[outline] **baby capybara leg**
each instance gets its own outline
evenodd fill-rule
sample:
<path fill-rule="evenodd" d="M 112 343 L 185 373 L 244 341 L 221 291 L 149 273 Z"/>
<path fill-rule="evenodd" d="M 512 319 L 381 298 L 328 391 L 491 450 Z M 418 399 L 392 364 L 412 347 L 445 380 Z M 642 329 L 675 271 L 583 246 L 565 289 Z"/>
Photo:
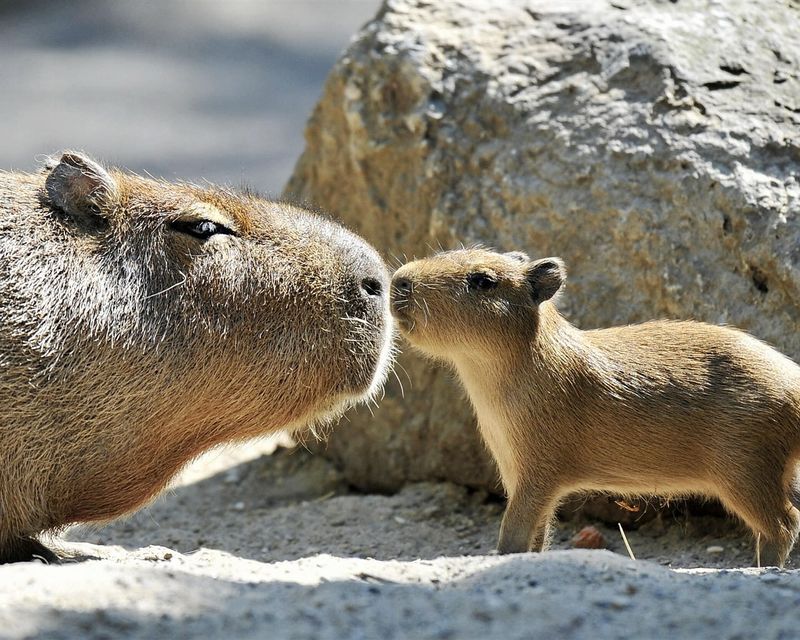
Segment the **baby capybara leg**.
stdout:
<path fill-rule="evenodd" d="M 523 485 L 516 490 L 509 500 L 501 525 L 498 549 L 499 553 L 520 553 L 530 551 L 543 551 L 549 540 L 549 530 L 555 509 L 556 500 L 550 489 L 545 489 L 540 486 L 529 486 Z"/>
<path fill-rule="evenodd" d="M 547 549 L 550 544 L 552 536 L 552 529 L 553 521 L 555 517 L 554 510 L 548 510 L 543 516 L 534 528 L 533 534 L 529 542 L 528 547 L 530 551 L 542 551 Z"/>
<path fill-rule="evenodd" d="M 58 564 L 60 561 L 57 555 L 36 539 L 32 537 L 24 536 L 12 538 L 4 542 L 0 548 L 0 564 L 31 561 L 37 559 L 42 560 L 49 564 Z"/>
<path fill-rule="evenodd" d="M 759 553 L 762 566 L 776 566 L 783 567 L 800 533 L 800 511 L 787 501 L 784 506 L 783 513 L 773 520 L 773 527 L 771 531 L 760 536 L 760 546 Z"/>
<path fill-rule="evenodd" d="M 535 506 L 527 504 L 518 496 L 513 496 L 509 498 L 501 524 L 497 549 L 500 554 L 515 553 L 523 553 L 529 550 L 529 542 L 534 534 L 534 528 L 539 516 L 533 510 Z"/>
<path fill-rule="evenodd" d="M 721 497 L 726 507 L 741 518 L 753 531 L 756 535 L 758 547 L 757 554 L 762 566 L 783 566 L 800 533 L 800 512 L 789 500 L 787 488 L 778 479 L 769 480 L 762 476 L 758 480 L 730 488 Z"/>

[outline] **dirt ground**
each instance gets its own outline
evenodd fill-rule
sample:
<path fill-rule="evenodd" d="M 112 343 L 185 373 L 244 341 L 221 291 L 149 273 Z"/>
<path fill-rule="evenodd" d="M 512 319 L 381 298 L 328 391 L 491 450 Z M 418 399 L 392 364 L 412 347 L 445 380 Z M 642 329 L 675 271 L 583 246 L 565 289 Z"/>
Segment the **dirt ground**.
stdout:
<path fill-rule="evenodd" d="M 337 556 L 397 560 L 432 559 L 441 556 L 486 555 L 493 553 L 504 505 L 496 496 L 446 483 L 416 483 L 394 495 L 368 495 L 352 492 L 331 463 L 302 449 L 285 449 L 248 460 L 252 454 L 272 450 L 273 442 L 262 442 L 248 448 L 214 451 L 188 469 L 168 495 L 146 510 L 100 531 L 75 528 L 66 539 L 131 548 L 158 544 L 187 555 L 207 546 L 258 562 L 294 560 L 321 553 Z M 682 516 L 667 514 L 625 533 L 636 557 L 674 568 L 706 567 L 731 568 L 752 565 L 754 545 L 751 534 L 726 518 Z M 619 529 L 580 518 L 560 523 L 553 542 L 555 549 L 571 549 L 573 536 L 586 524 L 593 524 L 602 532 L 610 551 L 628 556 Z"/>
<path fill-rule="evenodd" d="M 249 637 L 294 638 L 557 638 L 638 637 L 792 638 L 800 636 L 800 574 L 795 570 L 751 569 L 752 539 L 737 525 L 722 518 L 665 516 L 626 532 L 637 561 L 629 559 L 618 530 L 600 525 L 609 550 L 572 549 L 571 537 L 587 522 L 576 519 L 559 523 L 552 552 L 499 557 L 492 552 L 504 504 L 487 494 L 447 484 L 417 483 L 392 496 L 352 493 L 331 464 L 300 449 L 269 454 L 275 443 L 264 442 L 210 453 L 186 470 L 172 490 L 155 504 L 127 520 L 99 530 L 75 528 L 54 543 L 76 558 L 57 567 L 36 563 L 0 566 L 0 638 L 97 638 Z"/>

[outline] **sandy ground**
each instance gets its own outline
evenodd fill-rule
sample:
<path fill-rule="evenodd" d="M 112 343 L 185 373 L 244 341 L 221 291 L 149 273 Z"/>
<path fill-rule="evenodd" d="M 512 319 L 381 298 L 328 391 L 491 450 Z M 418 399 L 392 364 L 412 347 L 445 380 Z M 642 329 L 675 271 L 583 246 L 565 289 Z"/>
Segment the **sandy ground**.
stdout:
<path fill-rule="evenodd" d="M 294 638 L 595 638 L 599 637 L 696 638 L 795 638 L 800 636 L 800 571 L 749 568 L 753 542 L 737 525 L 720 518 L 662 517 L 627 534 L 637 560 L 629 560 L 617 530 L 601 526 L 610 550 L 570 550 L 572 537 L 586 522 L 568 521 L 559 524 L 553 552 L 500 557 L 492 553 L 503 505 L 485 494 L 446 484 L 416 484 L 392 496 L 353 494 L 328 462 L 299 449 L 267 455 L 272 443 L 258 443 L 207 455 L 187 470 L 169 493 L 146 510 L 102 530 L 73 529 L 55 543 L 76 558 L 57 567 L 37 563 L 0 566 L 0 638 L 98 638 L 249 637 Z"/>

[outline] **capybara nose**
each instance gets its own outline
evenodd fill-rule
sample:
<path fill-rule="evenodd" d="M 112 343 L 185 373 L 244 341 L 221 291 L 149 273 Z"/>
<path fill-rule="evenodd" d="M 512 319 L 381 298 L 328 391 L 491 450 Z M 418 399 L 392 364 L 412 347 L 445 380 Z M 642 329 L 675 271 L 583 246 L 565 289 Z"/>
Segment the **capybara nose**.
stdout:
<path fill-rule="evenodd" d="M 378 279 L 371 277 L 366 277 L 361 282 L 361 288 L 368 296 L 375 297 L 380 297 L 383 292 L 383 287 L 381 283 Z"/>
<path fill-rule="evenodd" d="M 397 277 L 393 279 L 392 284 L 393 287 L 397 293 L 403 295 L 407 295 L 411 293 L 413 288 L 411 280 L 407 278 L 403 277 Z"/>
<path fill-rule="evenodd" d="M 343 229 L 331 227 L 322 227 L 320 235 L 330 241 L 334 260 L 339 264 L 346 277 L 342 284 L 347 288 L 349 296 L 355 299 L 360 298 L 372 308 L 381 310 L 382 315 L 388 315 L 388 310 L 385 306 L 383 301 L 389 285 L 389 274 L 382 259 L 374 249 L 361 238 Z"/>

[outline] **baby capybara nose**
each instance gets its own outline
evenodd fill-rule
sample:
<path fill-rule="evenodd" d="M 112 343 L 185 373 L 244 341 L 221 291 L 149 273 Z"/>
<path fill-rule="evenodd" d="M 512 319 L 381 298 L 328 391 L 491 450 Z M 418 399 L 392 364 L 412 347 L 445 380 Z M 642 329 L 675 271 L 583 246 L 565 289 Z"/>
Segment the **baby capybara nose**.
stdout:
<path fill-rule="evenodd" d="M 405 277 L 402 276 L 393 278 L 392 283 L 392 287 L 395 293 L 402 295 L 407 295 L 411 293 L 413 288 L 411 280 Z"/>

